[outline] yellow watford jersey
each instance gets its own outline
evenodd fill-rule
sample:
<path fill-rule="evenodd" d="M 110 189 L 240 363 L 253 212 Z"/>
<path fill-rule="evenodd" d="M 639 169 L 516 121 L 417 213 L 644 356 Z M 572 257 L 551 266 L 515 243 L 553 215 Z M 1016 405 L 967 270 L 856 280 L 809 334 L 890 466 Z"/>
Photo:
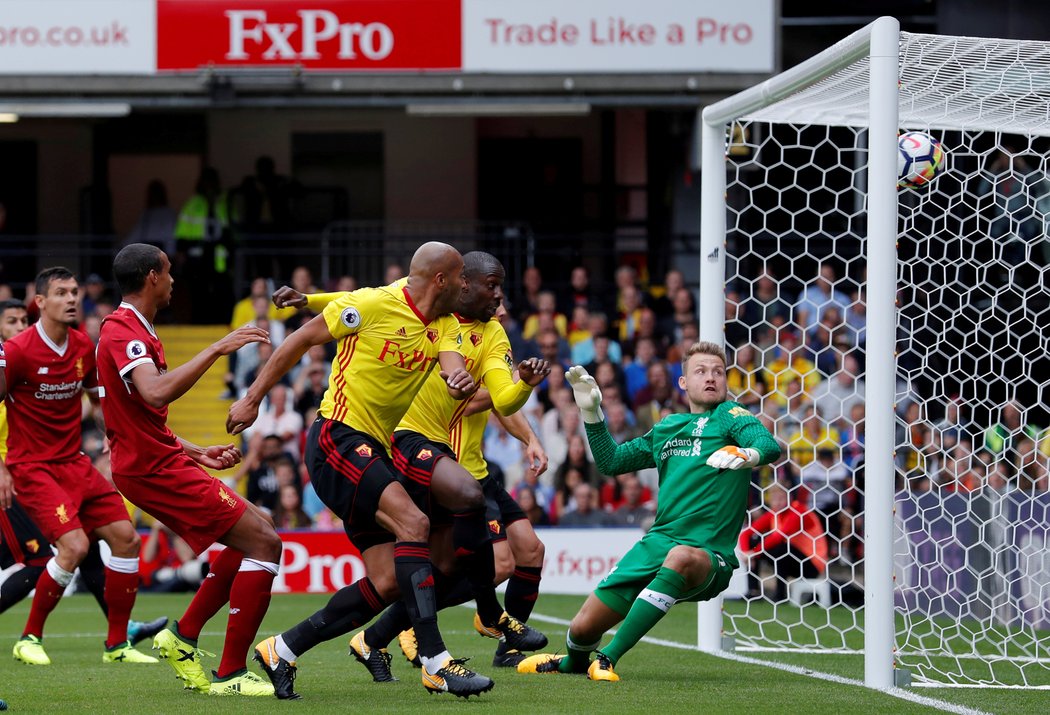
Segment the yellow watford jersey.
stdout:
<path fill-rule="evenodd" d="M 458 317 L 466 368 L 477 384 L 483 384 L 490 393 L 497 410 L 504 414 L 510 414 L 520 409 L 531 393 L 531 388 L 523 383 L 513 383 L 513 360 L 508 336 L 499 321 L 480 322 Z M 458 454 L 459 450 L 450 440 L 450 429 L 461 420 L 468 401 L 458 401 L 449 396 L 444 381 L 437 376 L 431 376 L 399 424 L 398 429 L 415 431 L 433 441 L 449 444 Z"/>
<path fill-rule="evenodd" d="M 498 321 L 492 320 L 485 323 L 460 319 L 464 354 L 468 369 L 478 382 L 489 391 L 495 409 L 501 414 L 508 415 L 518 411 L 529 398 L 532 388 L 522 381 L 515 383 L 513 379 L 514 361 L 506 331 Z M 467 404 L 455 405 L 455 411 L 447 423 L 445 441 L 453 448 L 461 465 L 476 478 L 481 479 L 487 474 L 487 465 L 482 455 L 482 443 L 489 410 L 465 418 L 463 414 Z M 416 411 L 413 405 L 405 419 Z"/>
<path fill-rule="evenodd" d="M 467 416 L 449 430 L 451 444 L 456 451 L 459 464 L 478 480 L 483 479 L 488 473 L 487 463 L 483 454 L 483 444 L 484 434 L 491 410 L 484 411 Z"/>
<path fill-rule="evenodd" d="M 341 294 L 325 307 L 322 314 L 330 332 L 339 341 L 331 375 L 319 412 L 322 416 L 342 422 L 354 429 L 367 433 L 386 446 L 392 433 L 418 392 L 438 363 L 438 353 L 444 351 L 459 352 L 460 337 L 457 320 L 449 314 L 429 322 L 419 313 L 405 288 L 395 284 L 378 288 L 365 288 Z"/>

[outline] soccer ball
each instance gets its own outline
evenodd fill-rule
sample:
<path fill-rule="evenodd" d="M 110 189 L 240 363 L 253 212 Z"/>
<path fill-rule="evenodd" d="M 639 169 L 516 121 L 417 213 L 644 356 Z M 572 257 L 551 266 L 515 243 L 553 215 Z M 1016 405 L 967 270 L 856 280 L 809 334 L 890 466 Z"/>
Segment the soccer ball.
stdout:
<path fill-rule="evenodd" d="M 945 152 L 940 142 L 925 132 L 912 131 L 900 135 L 898 142 L 898 180 L 897 184 L 899 188 L 917 188 L 930 183 L 942 169 L 944 164 Z"/>

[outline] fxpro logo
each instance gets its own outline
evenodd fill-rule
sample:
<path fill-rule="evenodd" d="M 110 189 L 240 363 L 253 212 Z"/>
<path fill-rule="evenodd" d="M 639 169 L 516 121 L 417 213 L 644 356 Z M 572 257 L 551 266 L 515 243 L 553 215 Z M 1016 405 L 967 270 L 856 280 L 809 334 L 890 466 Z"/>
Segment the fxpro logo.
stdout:
<path fill-rule="evenodd" d="M 264 48 L 261 57 L 265 60 L 318 60 L 322 58 L 322 51 L 334 45 L 336 49 L 336 57 L 341 60 L 356 59 L 359 53 L 368 60 L 378 61 L 389 57 L 394 47 L 394 33 L 388 25 L 380 22 L 342 22 L 336 14 L 328 10 L 297 10 L 298 22 L 268 22 L 266 10 L 228 10 L 224 12 L 229 24 L 229 40 L 226 60 L 248 60 L 252 53 Z"/>

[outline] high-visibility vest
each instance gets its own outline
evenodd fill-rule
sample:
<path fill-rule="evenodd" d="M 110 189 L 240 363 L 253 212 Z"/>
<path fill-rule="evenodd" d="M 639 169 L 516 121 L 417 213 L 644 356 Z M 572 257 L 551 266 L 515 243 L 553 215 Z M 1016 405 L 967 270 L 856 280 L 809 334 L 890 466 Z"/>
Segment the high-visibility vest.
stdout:
<path fill-rule="evenodd" d="M 175 229 L 176 240 L 218 242 L 230 224 L 226 193 L 222 192 L 215 200 L 210 217 L 208 198 L 196 193 L 186 201 L 179 214 Z M 221 243 L 215 246 L 214 261 L 214 268 L 217 273 L 226 273 L 228 266 L 229 251 L 227 247 Z"/>

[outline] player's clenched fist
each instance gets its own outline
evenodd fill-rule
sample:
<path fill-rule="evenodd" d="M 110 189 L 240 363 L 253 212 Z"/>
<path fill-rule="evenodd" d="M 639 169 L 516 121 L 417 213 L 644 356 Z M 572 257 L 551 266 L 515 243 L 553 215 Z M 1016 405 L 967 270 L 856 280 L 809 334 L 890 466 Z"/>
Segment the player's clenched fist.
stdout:
<path fill-rule="evenodd" d="M 535 387 L 541 383 L 549 374 L 551 369 L 548 361 L 533 357 L 520 362 L 517 368 L 520 379 L 530 386 Z"/>
<path fill-rule="evenodd" d="M 605 419 L 600 407 L 602 398 L 600 389 L 592 376 L 581 366 L 571 366 L 565 374 L 565 378 L 573 390 L 573 395 L 582 418 L 587 423 L 600 423 Z"/>
<path fill-rule="evenodd" d="M 226 432 L 232 435 L 236 435 L 242 432 L 253 424 L 258 416 L 259 404 L 245 396 L 233 404 L 230 408 L 226 423 Z"/>
<path fill-rule="evenodd" d="M 760 456 L 758 451 L 750 448 L 740 448 L 730 445 L 714 452 L 707 460 L 707 465 L 719 469 L 738 469 L 744 467 L 752 467 L 758 464 Z"/>
<path fill-rule="evenodd" d="M 477 387 L 472 376 L 463 368 L 456 367 L 450 374 L 444 371 L 439 371 L 439 375 L 446 381 L 451 396 L 456 399 L 464 399 L 472 394 L 476 391 Z"/>
<path fill-rule="evenodd" d="M 307 296 L 293 288 L 286 286 L 281 286 L 272 294 L 272 300 L 275 306 L 280 309 L 287 308 L 294 308 L 301 309 L 307 307 Z"/>

